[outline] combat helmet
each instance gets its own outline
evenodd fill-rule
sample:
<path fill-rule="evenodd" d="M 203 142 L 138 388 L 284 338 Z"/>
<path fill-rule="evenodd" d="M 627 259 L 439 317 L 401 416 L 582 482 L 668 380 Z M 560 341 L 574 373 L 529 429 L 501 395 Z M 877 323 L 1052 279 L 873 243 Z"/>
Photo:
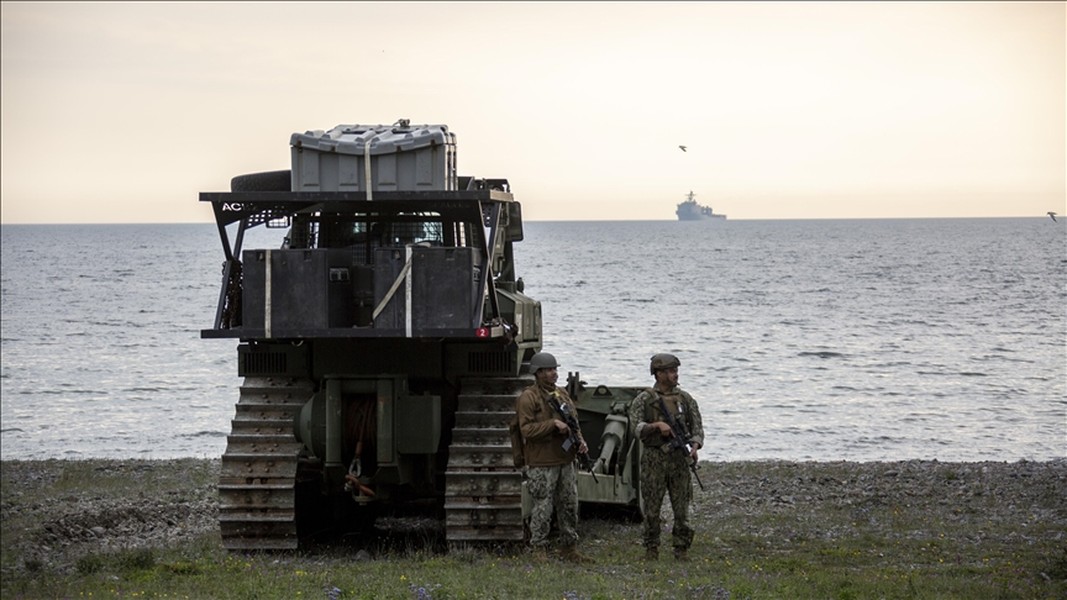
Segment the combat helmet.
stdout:
<path fill-rule="evenodd" d="M 558 368 L 559 365 L 553 355 L 546 352 L 538 352 L 531 357 L 529 365 L 529 371 L 536 374 L 537 371 L 544 368 Z"/>
<path fill-rule="evenodd" d="M 660 353 L 651 357 L 650 366 L 650 374 L 654 375 L 659 370 L 674 368 L 680 366 L 680 361 L 675 355 L 664 353 Z"/>

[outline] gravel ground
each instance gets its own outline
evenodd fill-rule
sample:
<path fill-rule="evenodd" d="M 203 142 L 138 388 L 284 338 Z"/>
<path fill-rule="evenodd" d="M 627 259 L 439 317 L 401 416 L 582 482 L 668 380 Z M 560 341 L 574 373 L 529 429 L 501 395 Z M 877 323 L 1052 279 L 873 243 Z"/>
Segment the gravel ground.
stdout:
<path fill-rule="evenodd" d="M 779 461 L 701 464 L 700 473 L 707 490 L 695 489 L 694 522 L 711 548 L 744 533 L 788 542 L 791 537 L 854 536 L 856 528 L 889 536 L 929 535 L 929 527 L 978 546 L 987 531 L 1019 537 L 1018 544 L 1028 543 L 1027 535 L 1041 536 L 1043 542 L 1067 548 L 1067 459 L 1047 462 L 1012 462 L 941 463 L 936 461 L 877 462 L 873 463 Z M 83 556 L 125 549 L 160 548 L 217 536 L 217 460 L 186 459 L 170 461 L 100 460 L 78 461 L 3 461 L 0 515 L 2 526 L 2 573 L 41 568 L 68 570 Z M 585 522 L 591 542 L 601 535 L 597 524 Z M 628 535 L 636 542 L 638 525 Z M 902 522 L 902 513 L 913 517 Z"/>
<path fill-rule="evenodd" d="M 169 461 L 122 461 L 101 459 L 84 461 L 3 461 L 0 465 L 0 523 L 2 527 L 2 572 L 23 568 L 51 568 L 66 570 L 83 556 L 129 549 L 166 547 L 190 541 L 216 531 L 218 514 L 216 485 L 219 461 L 189 459 Z"/>

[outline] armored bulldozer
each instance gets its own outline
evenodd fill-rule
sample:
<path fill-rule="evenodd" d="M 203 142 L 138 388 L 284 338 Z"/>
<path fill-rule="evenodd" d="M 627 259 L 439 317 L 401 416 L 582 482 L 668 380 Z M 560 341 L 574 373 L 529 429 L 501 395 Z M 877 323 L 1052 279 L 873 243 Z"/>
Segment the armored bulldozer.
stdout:
<path fill-rule="evenodd" d="M 522 475 L 513 462 L 508 428 L 517 394 L 533 380 L 524 367 L 541 346 L 541 306 L 523 293 L 523 280 L 517 276 L 513 245 L 523 239 L 522 211 L 506 180 L 456 175 L 456 138 L 445 125 L 415 125 L 403 119 L 392 125 L 346 125 L 291 135 L 291 169 L 234 176 L 230 191 L 200 193 L 213 210 L 225 258 L 213 327 L 200 332 L 203 338 L 237 338 L 238 374 L 243 380 L 219 476 L 220 524 L 224 547 L 235 550 L 290 549 L 321 531 L 358 533 L 383 512 L 423 513 L 442 521 L 448 544 L 520 541 L 524 537 Z M 574 373 L 570 386 L 579 402 L 587 440 L 606 439 L 611 451 L 599 453 L 599 482 L 581 481 L 584 499 L 629 504 L 636 502 L 636 456 L 620 406 L 634 390 L 602 387 L 586 390 Z M 279 230 L 271 248 L 243 248 L 248 230 L 259 227 Z"/>

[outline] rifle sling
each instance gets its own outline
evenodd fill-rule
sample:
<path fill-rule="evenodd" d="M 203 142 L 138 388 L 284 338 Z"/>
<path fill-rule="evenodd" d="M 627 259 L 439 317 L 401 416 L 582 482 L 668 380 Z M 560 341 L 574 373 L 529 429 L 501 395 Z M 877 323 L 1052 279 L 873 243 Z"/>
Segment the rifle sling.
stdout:
<path fill-rule="evenodd" d="M 657 393 L 655 395 L 660 405 L 660 409 L 663 413 L 669 425 L 676 435 L 685 434 L 685 436 L 682 440 L 683 443 L 690 443 L 688 427 L 684 423 L 680 423 L 668 409 L 661 395 Z"/>

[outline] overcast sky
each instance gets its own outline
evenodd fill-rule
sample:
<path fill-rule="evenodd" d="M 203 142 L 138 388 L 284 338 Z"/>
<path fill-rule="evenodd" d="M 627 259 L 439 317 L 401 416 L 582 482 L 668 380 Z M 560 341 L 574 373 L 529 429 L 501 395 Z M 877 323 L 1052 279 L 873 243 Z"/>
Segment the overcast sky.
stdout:
<path fill-rule="evenodd" d="M 211 213 L 196 197 L 199 191 L 225 191 L 236 174 L 289 168 L 289 135 L 343 124 L 444 123 L 457 134 L 459 174 L 508 178 L 529 220 L 674 219 L 674 208 L 689 190 L 731 219 L 1042 216 L 1049 210 L 1065 214 L 1067 80 L 1064 2 L 596 3 L 310 3 L 87 3 L 2 2 L 2 223 L 211 222 Z"/>

